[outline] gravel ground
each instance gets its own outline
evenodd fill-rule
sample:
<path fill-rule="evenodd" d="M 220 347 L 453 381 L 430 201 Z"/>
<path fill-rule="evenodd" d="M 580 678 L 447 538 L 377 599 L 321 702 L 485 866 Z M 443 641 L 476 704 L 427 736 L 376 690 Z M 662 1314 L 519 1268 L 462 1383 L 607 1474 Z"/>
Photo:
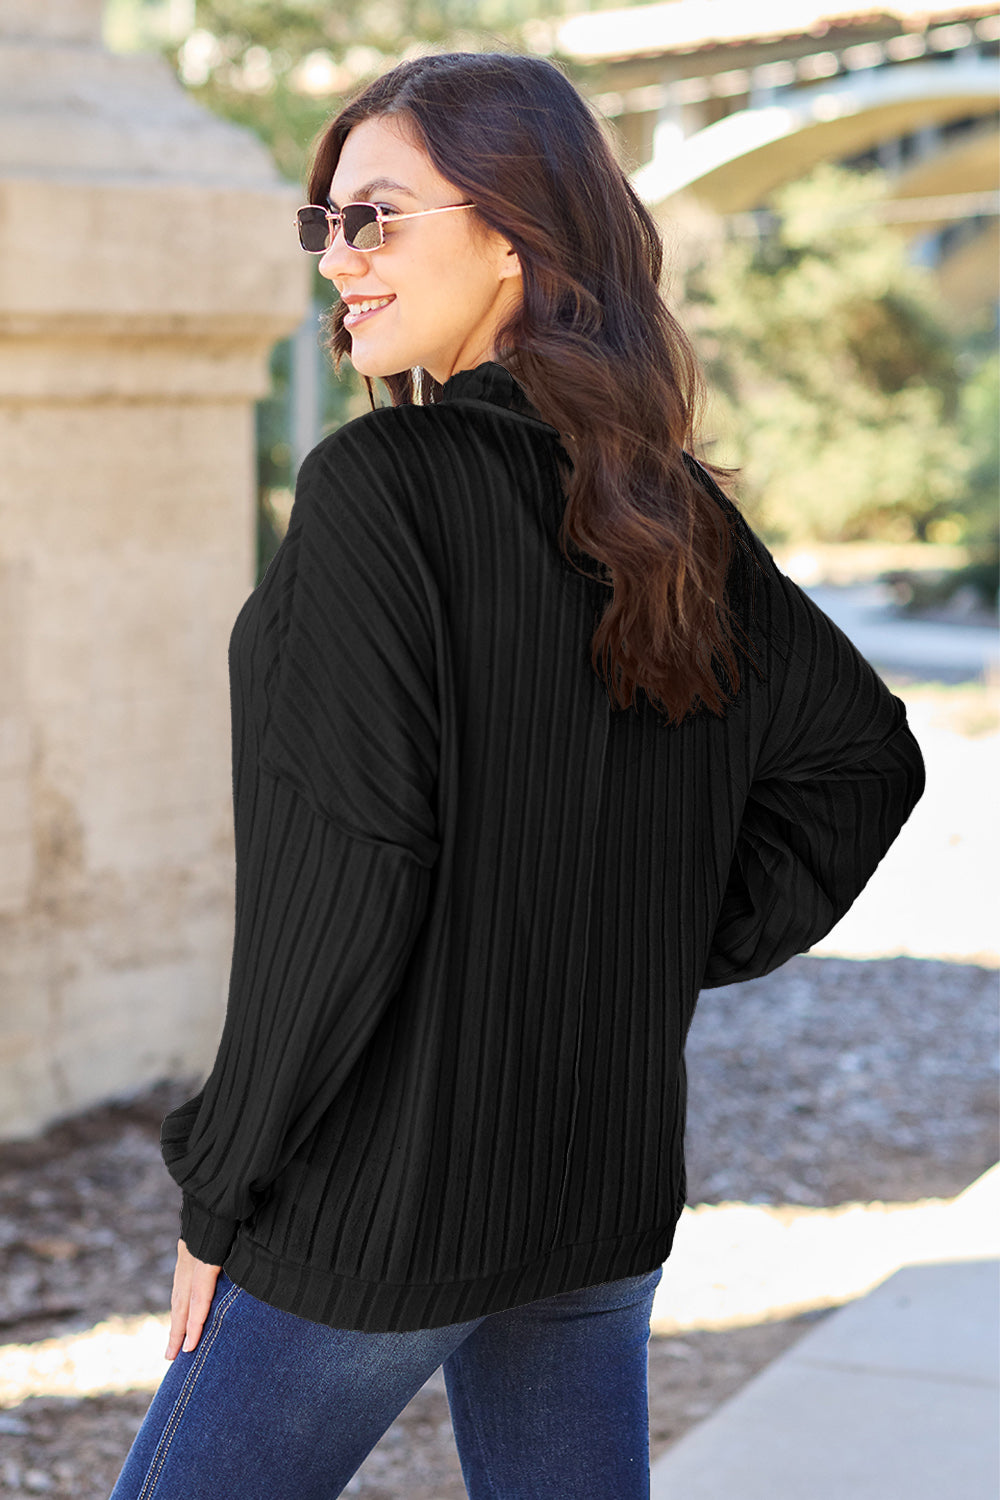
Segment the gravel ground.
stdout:
<path fill-rule="evenodd" d="M 954 1195 L 996 1160 L 998 988 L 996 970 L 917 958 L 871 961 L 809 956 L 794 959 L 765 979 L 702 994 L 686 1050 L 691 1081 L 688 1126 L 689 1202 L 714 1203 L 731 1200 L 818 1206 L 865 1200 L 901 1201 Z"/>
<path fill-rule="evenodd" d="M 994 1161 L 997 1153 L 997 1016 L 995 971 L 977 966 L 907 958 L 869 961 L 801 956 L 767 979 L 704 994 L 690 1037 L 689 1201 L 825 1205 L 862 1200 L 908 1201 L 956 1195 Z M 127 1103 L 92 1110 L 31 1141 L 0 1144 L 0 1340 L 17 1346 L 79 1333 L 107 1319 L 166 1312 L 177 1230 L 177 1194 L 158 1157 L 158 1127 L 163 1114 L 197 1086 L 189 1081 L 165 1084 Z M 0 1494 L 72 1500 L 105 1500 L 151 1397 L 146 1389 L 115 1394 L 14 1398 L 0 1413 Z M 650 1345 L 650 1431 L 654 1457 L 804 1333 L 819 1314 L 750 1327 L 652 1338 Z M 439 1371 L 385 1435 L 348 1491 L 377 1500 L 461 1500 L 465 1493 L 452 1438 L 443 1380 Z"/>

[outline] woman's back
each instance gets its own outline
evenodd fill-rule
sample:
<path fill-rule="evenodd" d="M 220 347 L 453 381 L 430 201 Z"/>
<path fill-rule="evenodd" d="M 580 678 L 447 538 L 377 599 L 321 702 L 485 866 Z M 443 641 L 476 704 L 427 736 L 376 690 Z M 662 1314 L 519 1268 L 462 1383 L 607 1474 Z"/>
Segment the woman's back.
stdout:
<path fill-rule="evenodd" d="M 844 638 L 779 572 L 736 517 L 732 594 L 760 658 L 725 717 L 703 712 L 670 727 L 646 700 L 614 712 L 587 649 L 604 586 L 570 566 L 556 544 L 561 507 L 557 438 L 502 367 L 488 362 L 445 383 L 440 404 L 371 413 L 324 442 L 306 464 L 286 541 L 235 625 L 232 647 L 238 896 L 228 1030 L 196 1117 L 186 1105 L 164 1125 L 167 1160 L 192 1201 L 187 1230 L 218 1233 L 203 1258 L 225 1260 L 234 1281 L 276 1306 L 335 1325 L 375 1330 L 430 1327 L 633 1273 L 665 1259 L 684 1200 L 682 1046 L 700 987 L 764 973 L 824 934 L 859 891 L 921 789 L 920 763 L 897 702 Z M 253 871 L 266 870 L 275 895 L 263 901 Z"/>

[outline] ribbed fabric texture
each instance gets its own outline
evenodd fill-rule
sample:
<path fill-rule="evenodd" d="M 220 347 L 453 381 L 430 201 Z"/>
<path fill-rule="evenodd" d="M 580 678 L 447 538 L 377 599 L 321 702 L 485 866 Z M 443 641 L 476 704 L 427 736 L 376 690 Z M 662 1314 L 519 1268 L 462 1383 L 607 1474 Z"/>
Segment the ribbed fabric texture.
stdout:
<path fill-rule="evenodd" d="M 684 1198 L 684 1041 L 700 989 L 765 974 L 824 935 L 857 897 L 923 790 L 923 766 L 900 704 L 830 620 L 784 575 L 738 516 L 731 595 L 761 658 L 723 720 L 704 713 L 672 729 L 648 705 L 616 711 L 590 663 L 590 639 L 607 594 L 560 555 L 559 435 L 539 418 L 507 371 L 492 362 L 452 377 L 437 404 L 368 413 L 322 441 L 302 466 L 287 536 L 235 621 L 230 644 L 236 861 L 235 932 L 227 1013 L 216 1062 L 202 1091 L 163 1121 L 163 1158 L 184 1192 L 181 1233 L 192 1252 L 271 1305 L 332 1326 L 373 1331 L 438 1326 L 656 1267 L 667 1257 Z"/>

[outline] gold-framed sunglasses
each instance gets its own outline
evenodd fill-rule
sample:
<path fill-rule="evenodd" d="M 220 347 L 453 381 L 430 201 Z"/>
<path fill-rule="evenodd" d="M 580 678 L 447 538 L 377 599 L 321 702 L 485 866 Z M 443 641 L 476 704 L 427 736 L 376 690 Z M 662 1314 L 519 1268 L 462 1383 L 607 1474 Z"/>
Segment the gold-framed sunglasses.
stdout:
<path fill-rule="evenodd" d="M 385 241 L 383 225 L 417 217 L 476 206 L 471 203 L 464 203 L 410 213 L 385 213 L 377 204 L 369 202 L 350 202 L 337 211 L 318 205 L 305 205 L 298 208 L 296 218 L 300 246 L 310 254 L 322 254 L 328 249 L 342 226 L 347 245 L 355 249 L 368 252 L 381 247 Z"/>

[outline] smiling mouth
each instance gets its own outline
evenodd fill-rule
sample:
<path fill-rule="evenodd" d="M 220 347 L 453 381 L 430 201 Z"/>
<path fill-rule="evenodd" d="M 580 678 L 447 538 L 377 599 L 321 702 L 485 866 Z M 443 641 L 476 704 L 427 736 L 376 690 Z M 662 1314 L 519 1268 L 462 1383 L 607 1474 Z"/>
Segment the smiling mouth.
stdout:
<path fill-rule="evenodd" d="M 373 317 L 394 301 L 394 297 L 383 299 L 372 299 L 368 302 L 353 305 L 356 310 L 346 312 L 343 319 L 343 326 L 348 329 L 353 329 L 363 322 Z"/>

